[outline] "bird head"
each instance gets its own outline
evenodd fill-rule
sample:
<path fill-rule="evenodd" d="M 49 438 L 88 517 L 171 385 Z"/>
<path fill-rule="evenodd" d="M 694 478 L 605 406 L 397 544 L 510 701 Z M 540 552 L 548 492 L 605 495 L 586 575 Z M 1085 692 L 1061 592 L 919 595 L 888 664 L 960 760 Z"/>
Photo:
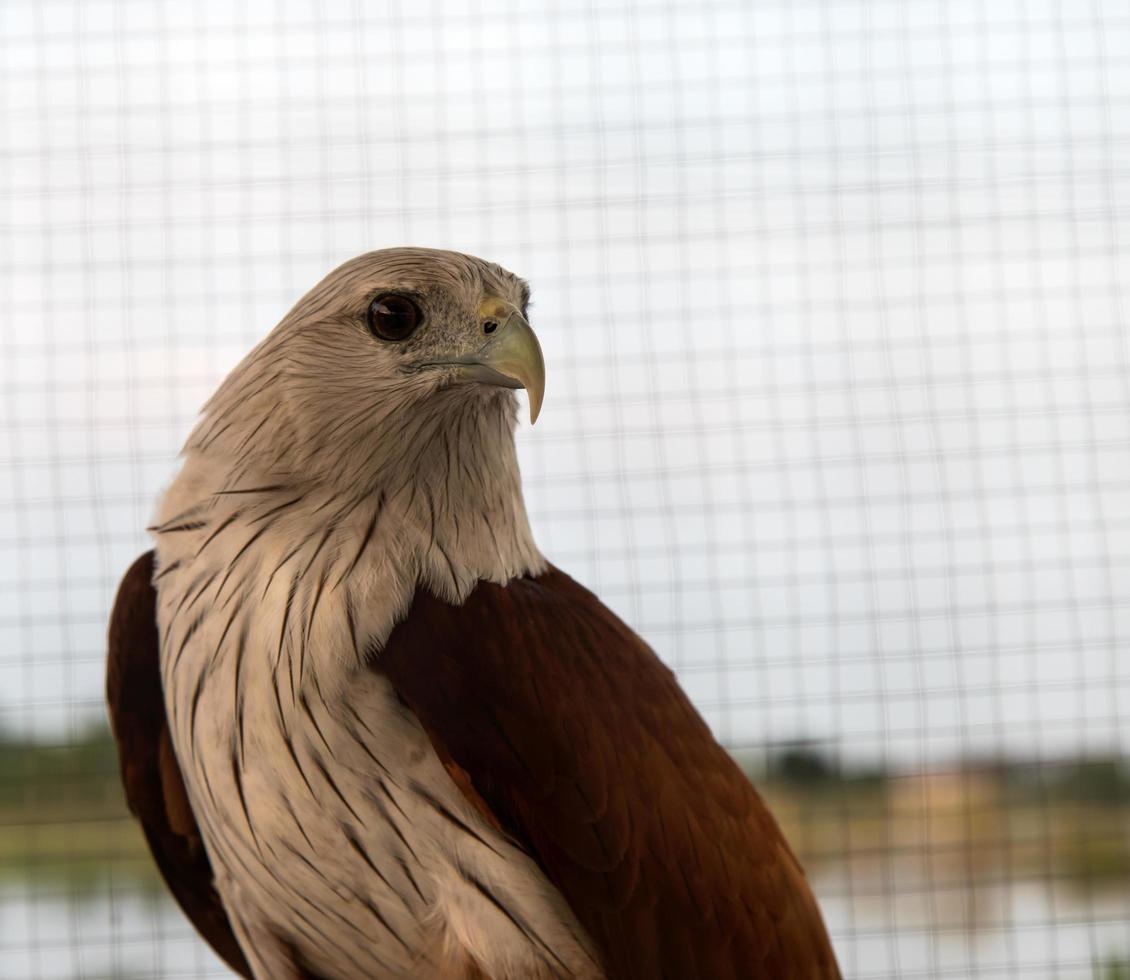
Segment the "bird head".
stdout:
<path fill-rule="evenodd" d="M 441 435 L 449 441 L 502 426 L 510 437 L 517 414 L 512 389 L 527 389 L 532 422 L 538 415 L 544 390 L 544 365 L 540 345 L 526 318 L 530 291 L 524 281 L 496 264 L 451 251 L 399 247 L 368 253 L 340 265 L 304 296 L 262 343 L 236 368 L 205 407 L 205 417 L 186 448 L 191 453 L 226 457 L 244 471 L 285 471 L 337 482 L 369 479 L 392 463 L 403 473 L 417 463 L 421 449 Z"/>

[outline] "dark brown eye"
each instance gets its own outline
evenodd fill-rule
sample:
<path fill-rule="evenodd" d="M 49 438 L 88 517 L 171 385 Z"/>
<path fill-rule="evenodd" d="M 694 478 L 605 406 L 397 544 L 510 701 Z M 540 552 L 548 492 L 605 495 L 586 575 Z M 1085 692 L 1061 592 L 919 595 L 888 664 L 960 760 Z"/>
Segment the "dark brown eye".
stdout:
<path fill-rule="evenodd" d="M 415 304 L 408 298 L 393 294 L 386 294 L 374 299 L 368 310 L 368 325 L 371 332 L 379 338 L 390 341 L 403 341 L 413 333 L 421 320 L 420 314 Z"/>

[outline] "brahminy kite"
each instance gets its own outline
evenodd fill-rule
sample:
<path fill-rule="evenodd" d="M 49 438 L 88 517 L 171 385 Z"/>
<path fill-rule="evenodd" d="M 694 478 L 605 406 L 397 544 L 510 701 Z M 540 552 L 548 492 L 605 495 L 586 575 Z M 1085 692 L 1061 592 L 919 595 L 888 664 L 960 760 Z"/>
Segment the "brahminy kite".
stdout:
<path fill-rule="evenodd" d="M 526 388 L 536 418 L 545 386 L 542 352 L 528 321 L 528 286 L 501 266 L 454 252 L 401 248 L 368 253 L 342 265 L 311 290 L 221 384 L 184 447 L 182 467 L 158 506 L 153 549 L 131 566 L 120 587 L 109 627 L 108 698 L 127 796 L 171 891 L 204 937 L 237 972 L 263 980 L 362 978 L 822 978 L 839 976 L 829 938 L 805 875 L 765 805 L 652 650 L 590 592 L 549 563 L 536 546 L 524 505 L 514 441 L 517 388 Z"/>

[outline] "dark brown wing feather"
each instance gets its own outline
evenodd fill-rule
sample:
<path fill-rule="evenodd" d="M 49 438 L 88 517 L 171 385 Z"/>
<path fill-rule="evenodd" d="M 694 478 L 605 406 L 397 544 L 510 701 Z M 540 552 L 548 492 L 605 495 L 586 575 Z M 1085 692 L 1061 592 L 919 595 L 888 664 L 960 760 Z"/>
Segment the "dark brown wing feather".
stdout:
<path fill-rule="evenodd" d="M 759 795 L 714 738 L 669 671 L 646 645 L 591 593 L 554 568 L 536 579 L 518 579 L 504 587 L 481 583 L 461 607 L 450 606 L 423 590 L 374 662 L 417 713 L 455 779 L 473 801 L 530 849 L 598 944 L 611 977 L 734 980 L 839 977 L 830 941 L 804 874 Z"/>
<path fill-rule="evenodd" d="M 121 775 L 129 807 L 142 825 L 149 847 L 166 883 L 190 921 L 225 962 L 242 977 L 251 978 L 251 971 L 231 929 L 225 910 L 214 887 L 212 870 L 191 810 L 169 738 L 159 668 L 159 649 L 155 613 L 156 593 L 151 583 L 155 556 L 149 551 L 132 565 L 119 586 L 109 626 L 109 651 L 107 669 L 107 696 L 111 723 L 118 746 Z"/>

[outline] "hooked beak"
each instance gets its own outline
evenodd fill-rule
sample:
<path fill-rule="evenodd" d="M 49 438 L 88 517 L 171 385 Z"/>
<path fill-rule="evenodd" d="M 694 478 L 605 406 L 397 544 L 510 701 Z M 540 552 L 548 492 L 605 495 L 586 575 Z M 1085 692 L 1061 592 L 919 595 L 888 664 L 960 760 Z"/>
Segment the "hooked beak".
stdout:
<path fill-rule="evenodd" d="M 458 367 L 460 378 L 514 389 L 525 388 L 528 393 L 531 424 L 535 423 L 540 411 L 545 387 L 545 366 L 539 342 L 528 322 L 517 309 L 510 306 L 501 316 L 487 318 L 484 322 L 484 331 L 490 330 L 486 343 L 476 352 L 447 361 L 430 363 Z"/>

